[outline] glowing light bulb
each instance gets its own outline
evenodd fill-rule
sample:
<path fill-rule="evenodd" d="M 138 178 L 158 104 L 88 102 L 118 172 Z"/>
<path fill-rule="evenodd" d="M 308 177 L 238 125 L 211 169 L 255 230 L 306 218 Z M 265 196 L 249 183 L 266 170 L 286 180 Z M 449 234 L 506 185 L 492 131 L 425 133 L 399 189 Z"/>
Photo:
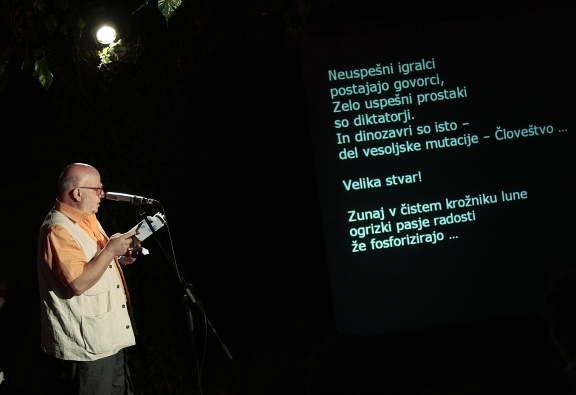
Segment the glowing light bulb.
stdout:
<path fill-rule="evenodd" d="M 98 30 L 96 36 L 98 41 L 103 44 L 106 45 L 111 44 L 116 38 L 116 32 L 114 28 L 108 26 L 104 26 Z"/>

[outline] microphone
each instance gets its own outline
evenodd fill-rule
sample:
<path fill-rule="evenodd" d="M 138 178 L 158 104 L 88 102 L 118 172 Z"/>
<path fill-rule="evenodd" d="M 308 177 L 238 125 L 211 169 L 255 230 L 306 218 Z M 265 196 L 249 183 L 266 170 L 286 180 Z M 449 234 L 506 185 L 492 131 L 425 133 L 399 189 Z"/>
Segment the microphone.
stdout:
<path fill-rule="evenodd" d="M 159 204 L 159 200 L 151 199 L 140 196 L 121 193 L 111 192 L 106 192 L 105 198 L 109 200 L 129 202 L 133 204 Z"/>

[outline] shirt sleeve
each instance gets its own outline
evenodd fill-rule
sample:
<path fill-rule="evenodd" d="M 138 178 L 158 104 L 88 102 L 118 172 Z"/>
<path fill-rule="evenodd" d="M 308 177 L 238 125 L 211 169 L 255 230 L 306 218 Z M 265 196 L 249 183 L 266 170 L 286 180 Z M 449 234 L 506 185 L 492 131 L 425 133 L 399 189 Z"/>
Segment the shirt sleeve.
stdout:
<path fill-rule="evenodd" d="M 59 278 L 62 283 L 66 286 L 83 273 L 83 269 L 87 262 L 86 255 L 78 243 L 65 228 L 59 225 L 54 225 L 49 230 L 44 241 L 45 245 L 44 252 L 44 258 L 54 274 Z"/>

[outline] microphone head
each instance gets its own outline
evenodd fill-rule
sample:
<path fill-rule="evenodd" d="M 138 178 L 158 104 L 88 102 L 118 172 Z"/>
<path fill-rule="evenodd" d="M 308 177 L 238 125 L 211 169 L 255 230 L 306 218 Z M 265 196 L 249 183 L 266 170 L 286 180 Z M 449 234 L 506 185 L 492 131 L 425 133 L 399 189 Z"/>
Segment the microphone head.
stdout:
<path fill-rule="evenodd" d="M 121 193 L 111 192 L 107 192 L 105 196 L 106 199 L 116 201 L 122 201 L 129 202 L 133 204 L 159 204 L 159 200 L 151 199 L 140 196 Z"/>
<path fill-rule="evenodd" d="M 116 201 L 121 201 L 132 202 L 132 196 L 127 194 L 112 192 L 106 192 L 105 197 L 106 199 Z"/>

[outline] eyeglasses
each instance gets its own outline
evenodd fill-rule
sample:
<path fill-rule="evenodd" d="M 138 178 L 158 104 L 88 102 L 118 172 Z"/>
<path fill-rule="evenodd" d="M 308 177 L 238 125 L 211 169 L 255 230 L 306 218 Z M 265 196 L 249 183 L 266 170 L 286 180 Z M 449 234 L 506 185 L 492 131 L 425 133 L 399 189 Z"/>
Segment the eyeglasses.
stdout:
<path fill-rule="evenodd" d="M 78 188 L 87 189 L 91 189 L 96 191 L 98 195 L 102 194 L 104 191 L 103 187 L 76 187 Z"/>

